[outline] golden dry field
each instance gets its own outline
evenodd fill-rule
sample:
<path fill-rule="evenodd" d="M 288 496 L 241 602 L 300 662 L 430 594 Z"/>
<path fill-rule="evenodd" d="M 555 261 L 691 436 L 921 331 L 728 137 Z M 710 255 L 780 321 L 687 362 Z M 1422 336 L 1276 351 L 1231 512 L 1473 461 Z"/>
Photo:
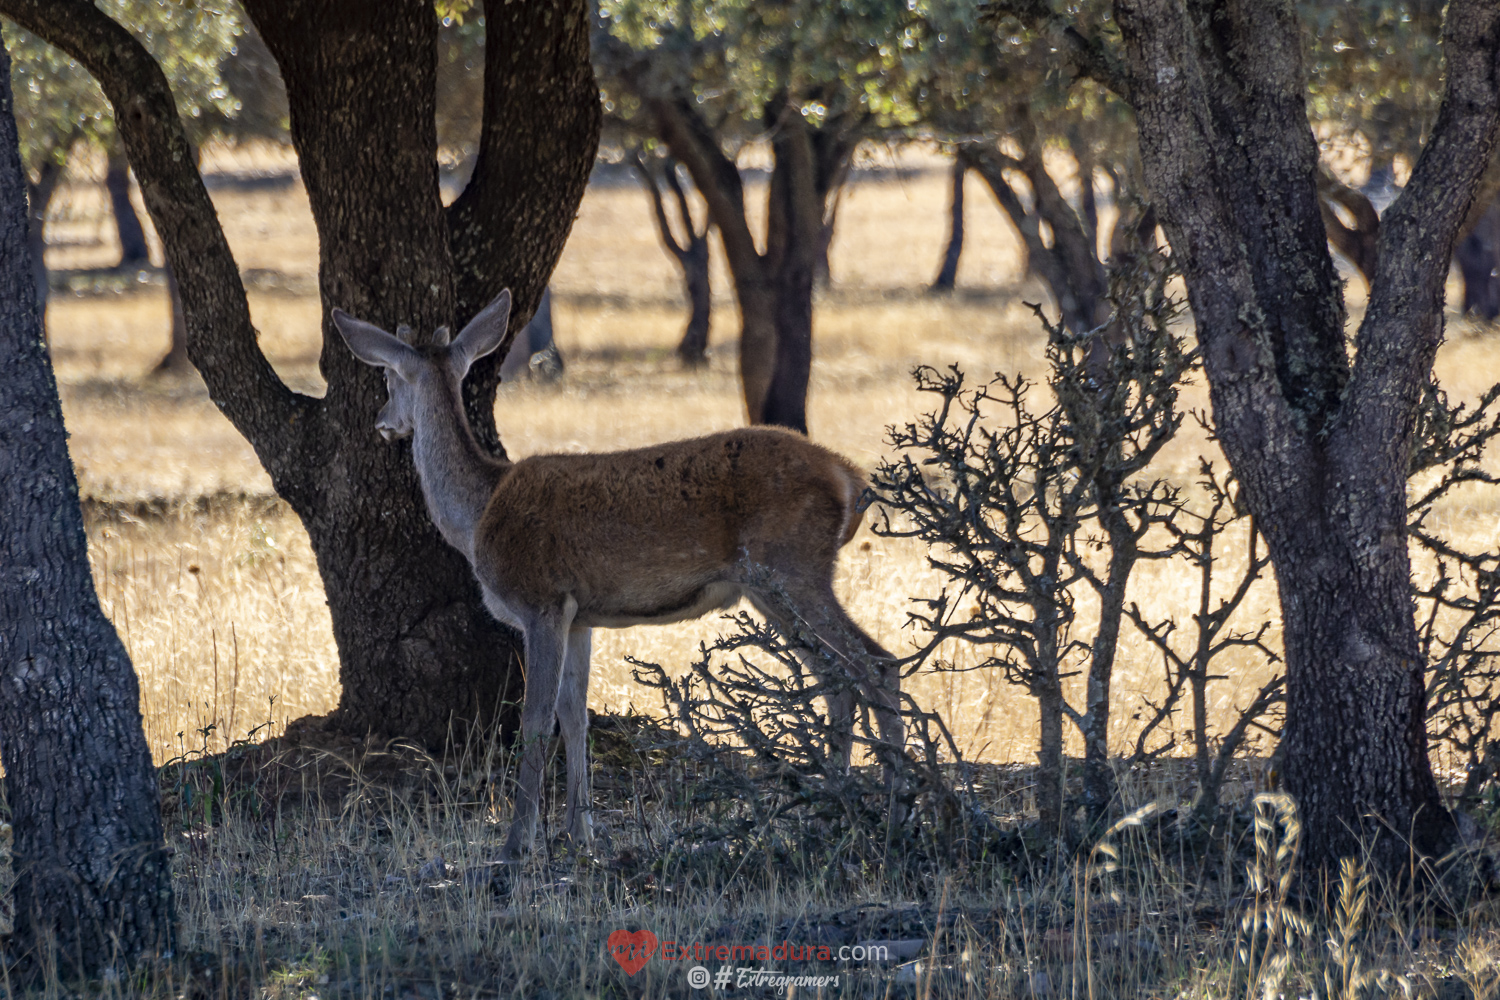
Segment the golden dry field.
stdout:
<path fill-rule="evenodd" d="M 676 942 L 845 941 L 890 946 L 880 961 L 771 965 L 843 977 L 832 989 L 801 996 L 1184 998 L 1247 996 L 1494 998 L 1500 977 L 1493 902 L 1461 911 L 1439 900 L 1347 875 L 1335 922 L 1256 938 L 1256 921 L 1292 929 L 1284 870 L 1296 853 L 1296 812 L 1285 795 L 1256 798 L 1258 763 L 1232 772 L 1223 827 L 1203 839 L 1169 810 L 1192 792 L 1190 761 L 1117 768 L 1122 818 L 1089 850 L 1065 857 L 1025 833 L 1034 805 L 1035 705 L 993 669 L 919 674 L 908 682 L 922 705 L 941 711 L 967 757 L 995 765 L 967 770 L 978 811 L 945 826 L 942 845 L 884 823 L 883 841 L 808 811 L 761 817 L 782 780 L 738 758 L 694 758 L 661 719 L 606 718 L 591 733 L 599 851 L 556 851 L 546 835 L 523 867 L 493 863 L 509 815 L 507 749 L 494 737 L 444 749 L 441 759 L 397 742 L 340 738 L 219 753 L 231 740 L 275 735 L 294 717 L 331 710 L 339 698 L 337 661 L 320 581 L 301 525 L 275 497 L 249 446 L 212 406 L 199 380 L 152 377 L 168 338 L 168 303 L 161 283 L 99 276 L 118 256 L 101 186 L 84 176 L 60 192 L 49 227 L 49 265 L 86 289 L 54 292 L 46 321 L 85 508 L 97 588 L 141 675 L 143 717 L 160 770 L 180 929 L 174 960 L 88 995 L 284 1000 L 710 996 L 687 988 L 687 964 L 654 960 L 635 978 L 609 960 L 611 932 L 645 928 Z M 968 240 L 954 296 L 925 296 L 946 236 L 948 169 L 938 156 L 874 156 L 846 195 L 832 252 L 833 285 L 816 303 L 811 435 L 869 469 L 889 454 L 884 430 L 923 411 L 908 373 L 915 364 L 959 364 L 977 381 L 998 370 L 1044 377 L 1043 331 L 1024 303 L 1045 297 L 1024 275 L 1017 241 L 978 178 L 969 178 Z M 671 354 L 685 317 L 673 264 L 659 245 L 642 190 L 603 179 L 590 188 L 554 281 L 556 337 L 568 367 L 561 381 L 501 386 L 496 417 L 511 455 L 628 447 L 732 427 L 741 422 L 729 280 L 719 268 L 711 366 L 683 372 Z M 320 393 L 316 236 L 292 160 L 275 148 L 209 152 L 210 189 L 246 279 L 263 350 L 294 388 Z M 876 537 L 866 526 L 844 552 L 837 587 L 856 618 L 889 648 L 905 647 L 908 599 L 943 587 L 919 545 Z M 626 655 L 682 670 L 725 624 L 712 618 L 666 627 L 596 634 L 591 706 L 662 714 L 655 692 L 634 683 Z M 1135 745 L 1142 707 L 1163 695 L 1160 656 L 1127 627 L 1115 669 L 1112 748 L 1122 759 Z M 1438 373 L 1454 399 L 1474 398 L 1500 375 L 1492 333 L 1451 319 Z M 1129 594 L 1149 617 L 1187 623 L 1197 607 L 1196 573 L 1182 561 L 1142 564 Z M 1500 545 L 1495 495 L 1477 488 L 1450 497 L 1433 525 L 1474 548 Z M 1219 659 L 1210 723 L 1221 733 L 1268 672 L 1256 656 Z M 1152 471 L 1189 489 L 1215 447 L 1190 419 Z M 1242 629 L 1277 620 L 1273 584 L 1263 579 L 1238 614 Z M 1245 561 L 1243 533 L 1223 538 L 1218 579 L 1229 585 Z M 971 647 L 942 652 L 959 669 L 980 662 Z M 561 785 L 553 775 L 542 817 L 559 812 Z M 737 774 L 754 784 L 737 799 L 720 784 Z M 1207 407 L 1200 383 L 1187 389 L 1184 406 Z M 46 996 L 76 995 L 49 981 Z"/>
<path fill-rule="evenodd" d="M 274 497 L 251 449 L 212 405 L 199 381 L 149 377 L 167 339 L 168 304 L 160 283 L 121 292 L 54 292 L 46 322 L 82 493 L 89 503 L 91 550 L 99 593 L 132 655 L 141 680 L 146 731 L 159 761 L 196 742 L 193 731 L 215 723 L 214 747 L 270 720 L 265 736 L 302 714 L 327 712 L 339 699 L 337 661 L 319 579 L 301 525 Z M 845 198 L 831 255 L 833 285 L 817 302 L 810 418 L 813 437 L 870 468 L 885 454 L 884 427 L 913 417 L 923 407 L 907 373 L 916 364 L 960 364 L 974 379 L 999 370 L 1042 376 L 1042 332 L 1023 301 L 1045 301 L 1042 289 L 1025 279 L 1016 239 L 978 176 L 968 178 L 968 232 L 955 296 L 924 296 L 946 237 L 947 165 L 933 154 L 875 155 Z M 645 193 L 634 184 L 605 180 L 591 186 L 554 280 L 556 336 L 568 370 L 559 383 L 503 385 L 497 401 L 497 420 L 511 455 L 630 447 L 732 427 L 743 421 L 735 372 L 735 310 L 722 265 L 717 270 L 712 364 L 706 371 L 681 371 L 671 353 L 684 319 L 675 267 L 658 242 Z M 266 354 L 293 387 L 318 393 L 319 309 L 316 293 L 316 235 L 293 161 L 275 149 L 211 152 L 206 170 L 283 177 L 284 183 L 214 185 L 213 196 L 241 268 L 252 276 L 251 309 Z M 917 677 L 918 700 L 941 710 L 969 755 L 994 762 L 1033 760 L 1036 713 L 1029 699 L 991 670 Z M 907 598 L 942 588 L 919 546 L 874 537 L 866 526 L 842 557 L 838 588 L 857 619 L 890 648 L 904 647 Z M 652 694 L 634 683 L 624 655 L 681 667 L 721 625 L 707 619 L 669 627 L 602 632 L 596 637 L 591 703 L 598 710 L 658 709 Z M 108 267 L 118 256 L 102 188 L 84 178 L 59 193 L 49 230 L 49 265 L 62 270 Z M 1114 746 L 1126 750 L 1135 737 L 1135 709 L 1161 692 L 1159 657 L 1128 632 L 1117 669 Z M 1474 396 L 1500 372 L 1493 339 L 1458 322 L 1438 366 L 1454 397 Z M 1190 616 L 1196 582 L 1182 563 L 1144 565 L 1131 596 L 1156 616 Z M 1155 472 L 1186 485 L 1214 447 L 1190 420 Z M 1493 500 L 1475 495 L 1444 510 L 1450 530 L 1493 547 L 1498 532 Z M 1216 687 L 1215 721 L 1223 721 L 1265 678 L 1263 665 L 1247 656 Z M 1263 582 L 1241 613 L 1246 626 L 1276 615 L 1273 587 Z M 978 662 L 972 649 L 954 649 L 949 658 L 960 668 Z M 1206 392 L 1197 384 L 1185 396 L 1188 407 L 1205 408 Z M 1225 556 L 1226 577 L 1244 557 L 1231 546 Z"/>

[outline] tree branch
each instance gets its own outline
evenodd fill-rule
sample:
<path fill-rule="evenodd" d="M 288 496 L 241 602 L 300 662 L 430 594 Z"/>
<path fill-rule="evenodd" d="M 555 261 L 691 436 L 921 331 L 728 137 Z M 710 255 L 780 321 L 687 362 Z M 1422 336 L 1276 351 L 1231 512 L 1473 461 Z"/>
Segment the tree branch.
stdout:
<path fill-rule="evenodd" d="M 1479 181 L 1493 155 L 1500 130 L 1500 8 L 1484 0 L 1455 0 L 1449 5 L 1444 37 L 1447 82 L 1438 120 L 1404 190 L 1383 216 L 1377 263 L 1369 305 L 1358 338 L 1358 353 L 1342 431 L 1348 441 L 1404 441 L 1441 340 L 1444 288 L 1458 232 L 1470 210 Z"/>
<path fill-rule="evenodd" d="M 499 446 L 493 432 L 493 398 L 508 345 L 534 314 L 562 251 L 593 166 L 602 122 L 602 110 L 590 56 L 590 18 L 587 0 L 530 0 L 524 3 L 487 4 L 485 22 L 484 113 L 476 163 L 467 187 L 446 211 L 456 278 L 456 330 L 506 288 L 511 288 L 515 304 L 507 337 L 498 350 L 476 364 L 465 382 L 465 410 L 487 444 Z"/>
<path fill-rule="evenodd" d="M 709 126 L 686 101 L 679 99 L 653 99 L 648 102 L 659 135 L 677 160 L 684 165 L 707 203 L 710 217 L 719 230 L 734 271 L 749 277 L 764 271 L 764 263 L 746 219 L 743 186 L 737 166 L 720 148 Z"/>
<path fill-rule="evenodd" d="M 167 80 L 154 59 L 131 34 L 87 0 L 0 0 L 0 12 L 73 57 L 97 79 L 109 100 L 144 198 L 180 287 L 189 356 L 202 375 L 215 404 L 248 439 L 283 496 L 294 478 L 285 474 L 300 464 L 300 451 L 310 427 L 321 414 L 320 400 L 292 392 L 279 378 L 259 348 L 240 275 L 182 127 Z"/>
<path fill-rule="evenodd" d="M 669 251 L 681 261 L 688 253 L 688 246 L 678 242 L 672 228 L 664 207 L 662 195 L 654 173 L 638 150 L 633 153 L 631 160 L 632 166 L 642 179 L 651 198 L 655 217 L 663 241 Z M 683 215 L 686 220 L 690 241 L 693 230 L 690 216 L 686 212 L 686 203 L 678 186 L 679 203 L 683 208 Z M 676 166 L 672 166 L 667 172 L 669 178 Z"/>

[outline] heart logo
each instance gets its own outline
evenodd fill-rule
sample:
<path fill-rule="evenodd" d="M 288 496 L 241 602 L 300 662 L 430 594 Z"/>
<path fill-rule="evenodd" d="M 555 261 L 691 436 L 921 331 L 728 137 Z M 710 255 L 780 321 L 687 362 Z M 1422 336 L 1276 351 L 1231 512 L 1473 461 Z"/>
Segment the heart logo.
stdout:
<path fill-rule="evenodd" d="M 643 968 L 658 947 L 658 940 L 654 933 L 646 929 L 630 932 L 622 929 L 612 932 L 607 939 L 608 951 L 629 976 L 633 976 Z"/>

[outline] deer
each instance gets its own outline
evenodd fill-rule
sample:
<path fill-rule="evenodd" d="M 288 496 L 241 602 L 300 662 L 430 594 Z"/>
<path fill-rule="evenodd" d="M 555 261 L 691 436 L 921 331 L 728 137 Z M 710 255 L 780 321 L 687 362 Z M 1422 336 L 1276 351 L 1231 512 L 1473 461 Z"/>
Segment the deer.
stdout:
<path fill-rule="evenodd" d="M 492 616 L 522 633 L 525 671 L 520 728 L 521 756 L 513 816 L 499 860 L 513 862 L 531 850 L 538 818 L 546 744 L 556 719 L 566 752 L 566 804 L 562 836 L 586 850 L 593 834 L 587 753 L 587 697 L 593 629 L 678 622 L 730 609 L 742 598 L 800 645 L 804 660 L 826 685 L 830 724 L 839 736 L 835 759 L 848 768 L 852 746 L 856 689 L 866 696 L 876 715 L 882 745 L 899 750 L 905 737 L 899 708 L 899 663 L 849 617 L 833 592 L 837 553 L 854 535 L 862 521 L 865 478 L 848 460 L 792 431 L 755 426 L 622 452 L 534 455 L 514 462 L 491 454 L 475 437 L 462 406 L 461 383 L 473 364 L 503 345 L 513 300 L 507 288 L 453 337 L 441 326 L 426 344 L 416 344 L 409 327 L 398 326 L 397 336 L 335 308 L 332 322 L 355 357 L 384 371 L 388 396 L 374 427 L 387 442 L 408 438 L 429 516 L 444 539 L 467 558 Z"/>

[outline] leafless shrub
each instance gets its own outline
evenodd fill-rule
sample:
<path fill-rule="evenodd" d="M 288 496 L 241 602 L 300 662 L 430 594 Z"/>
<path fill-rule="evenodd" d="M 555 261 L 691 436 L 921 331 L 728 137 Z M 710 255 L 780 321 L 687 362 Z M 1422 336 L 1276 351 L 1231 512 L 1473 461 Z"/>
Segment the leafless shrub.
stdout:
<path fill-rule="evenodd" d="M 1176 541 L 1175 551 L 1197 574 L 1197 611 L 1183 627 L 1173 619 L 1151 622 L 1133 601 L 1126 612 L 1139 631 L 1162 655 L 1168 691 L 1159 704 L 1147 703 L 1151 713 L 1137 737 L 1132 763 L 1142 761 L 1177 747 L 1176 737 L 1150 752 L 1146 748 L 1153 733 L 1170 723 L 1184 693 L 1191 693 L 1191 732 L 1197 784 L 1192 811 L 1194 821 L 1211 827 L 1217 819 L 1220 791 L 1228 768 L 1252 727 L 1278 737 L 1280 729 L 1268 724 L 1267 717 L 1284 702 L 1284 675 L 1278 673 L 1261 686 L 1227 732 L 1216 738 L 1208 726 L 1209 684 L 1227 677 L 1212 672 L 1215 660 L 1234 647 L 1254 649 L 1272 663 L 1280 658 L 1265 640 L 1271 623 L 1265 620 L 1252 630 L 1235 630 L 1230 621 L 1270 564 L 1269 555 L 1261 548 L 1253 525 L 1248 526 L 1246 560 L 1227 596 L 1214 603 L 1216 569 L 1222 572 L 1222 561 L 1216 557 L 1216 547 L 1231 526 L 1249 519 L 1232 479 L 1218 476 L 1210 463 L 1201 459 L 1199 484 L 1208 508 L 1200 512 L 1185 504 L 1162 525 Z M 1186 639 L 1182 646 L 1175 641 L 1180 634 Z"/>
<path fill-rule="evenodd" d="M 1427 686 L 1429 739 L 1450 749 L 1466 766 L 1466 778 L 1457 798 L 1473 803 L 1486 783 L 1500 772 L 1500 744 L 1493 735 L 1500 711 L 1500 647 L 1495 642 L 1500 625 L 1500 552 L 1466 550 L 1451 542 L 1430 522 L 1440 501 L 1451 497 L 1467 484 L 1495 486 L 1500 478 L 1480 465 L 1486 447 L 1500 435 L 1500 385 L 1490 389 L 1471 407 L 1451 403 L 1436 384 L 1429 386 L 1418 412 L 1415 442 L 1409 468 L 1415 487 L 1409 506 L 1409 532 L 1419 551 L 1431 556 L 1434 568 L 1430 582 L 1416 589 L 1420 641 L 1428 669 Z"/>
<path fill-rule="evenodd" d="M 966 389 L 962 371 L 920 368 L 914 373 L 919 390 L 939 397 L 937 411 L 888 433 L 899 457 L 881 464 L 871 486 L 883 508 L 877 534 L 919 538 L 933 546 L 928 560 L 953 583 L 935 598 L 919 598 L 911 619 L 929 636 L 920 656 L 954 639 L 995 649 L 978 669 L 997 669 L 1036 698 L 1041 712 L 1037 803 L 1044 837 L 1070 836 L 1063 784 L 1063 719 L 1075 724 L 1086 745 L 1083 804 L 1093 825 L 1105 818 L 1115 797 L 1107 743 L 1110 684 L 1130 574 L 1141 560 L 1174 556 L 1177 546 L 1150 547 L 1183 505 L 1178 490 L 1166 483 L 1138 478 L 1181 425 L 1177 391 L 1196 360 L 1172 326 L 1181 305 L 1165 291 L 1171 272 L 1167 259 L 1151 253 L 1130 257 L 1110 275 L 1115 317 L 1103 331 L 1075 337 L 1037 311 L 1049 335 L 1051 406 L 1038 410 L 1033 401 L 1035 385 L 1004 373 L 978 389 Z M 1079 637 L 1079 588 L 1093 589 L 1100 603 L 1091 641 Z M 1087 669 L 1085 704 L 1071 705 L 1063 693 L 1064 679 Z"/>
<path fill-rule="evenodd" d="M 903 695 L 900 712 L 906 725 L 906 748 L 899 750 L 880 740 L 875 708 L 868 694 L 835 668 L 831 652 L 806 631 L 789 638 L 779 628 L 743 613 L 726 617 L 733 630 L 704 645 L 686 674 L 674 679 L 659 665 L 631 658 L 637 681 L 662 693 L 666 708 L 689 738 L 688 754 L 707 764 L 698 774 L 694 794 L 721 807 L 677 833 L 678 847 L 691 852 L 710 848 L 731 852 L 737 861 L 754 852 L 785 862 L 826 864 L 836 855 L 842 864 L 886 863 L 896 857 L 904 864 L 949 863 L 983 857 L 1012 843 L 977 806 L 959 751 L 942 719 Z M 820 706 L 846 690 L 855 698 L 854 766 L 846 767 L 839 749 L 849 738 Z M 859 766 L 862 757 L 881 766 Z"/>

